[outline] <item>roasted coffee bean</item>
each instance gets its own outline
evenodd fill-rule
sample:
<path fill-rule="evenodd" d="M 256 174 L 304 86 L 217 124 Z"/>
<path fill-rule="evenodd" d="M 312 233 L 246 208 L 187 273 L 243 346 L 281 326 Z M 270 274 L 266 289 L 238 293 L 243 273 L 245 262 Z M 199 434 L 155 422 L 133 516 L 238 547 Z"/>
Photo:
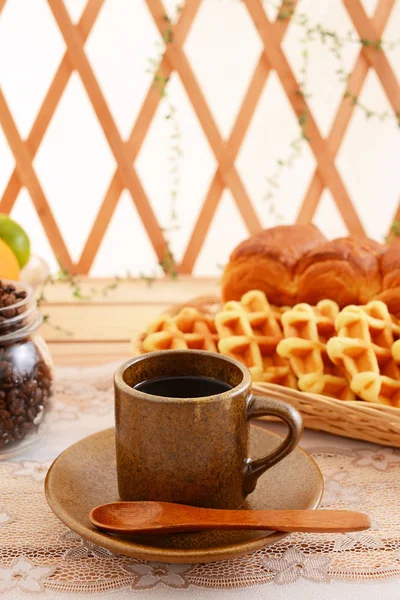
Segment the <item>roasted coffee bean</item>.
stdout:
<path fill-rule="evenodd" d="M 12 372 L 12 368 L 11 366 L 8 362 L 4 361 L 0 361 L 0 380 L 6 378 L 11 377 Z"/>
<path fill-rule="evenodd" d="M 4 306 L 11 306 L 15 304 L 16 302 L 16 296 L 11 292 L 5 299 L 3 303 Z"/>
<path fill-rule="evenodd" d="M 27 307 L 23 300 L 28 296 L 24 290 L 18 291 L 14 285 L 5 285 L 0 279 L 0 335 L 3 335 L 17 331 L 26 325 L 26 320 L 24 317 Z M 21 318 L 9 323 L 9 320 L 19 316 L 21 314 Z"/>
<path fill-rule="evenodd" d="M 13 384 L 14 387 L 20 387 L 23 381 L 23 378 L 19 375 L 15 373 L 12 376 L 11 380 Z"/>
<path fill-rule="evenodd" d="M 50 380 L 46 377 L 44 377 L 41 382 L 43 388 L 45 389 L 49 389 L 51 384 Z"/>
<path fill-rule="evenodd" d="M 0 410 L 0 420 L 2 421 L 10 418 L 11 415 L 10 414 L 7 410 Z"/>
<path fill-rule="evenodd" d="M 37 387 L 35 391 L 33 399 L 35 404 L 40 404 L 43 398 L 43 391 L 41 387 Z"/>
<path fill-rule="evenodd" d="M 18 398 L 19 393 L 17 389 L 13 389 L 9 391 L 8 391 L 6 395 L 6 400 L 8 404 L 12 403 L 14 401 Z"/>
<path fill-rule="evenodd" d="M 9 405 L 9 409 L 12 415 L 17 416 L 19 416 L 23 414 L 25 409 L 24 405 L 24 401 L 23 398 L 19 397 L 12 401 Z"/>
<path fill-rule="evenodd" d="M 35 419 L 37 412 L 34 407 L 30 407 L 27 411 L 26 413 L 29 420 L 33 422 Z"/>
<path fill-rule="evenodd" d="M 36 372 L 37 378 L 42 379 L 44 378 L 42 377 L 46 377 L 46 371 L 44 363 L 40 363 L 42 364 L 38 364 L 36 368 Z"/>
<path fill-rule="evenodd" d="M 35 391 L 37 387 L 37 382 L 34 380 L 26 380 L 26 378 L 24 378 L 24 390 L 28 396 L 32 395 Z M 1 395 L 0 397 L 1 399 Z"/>

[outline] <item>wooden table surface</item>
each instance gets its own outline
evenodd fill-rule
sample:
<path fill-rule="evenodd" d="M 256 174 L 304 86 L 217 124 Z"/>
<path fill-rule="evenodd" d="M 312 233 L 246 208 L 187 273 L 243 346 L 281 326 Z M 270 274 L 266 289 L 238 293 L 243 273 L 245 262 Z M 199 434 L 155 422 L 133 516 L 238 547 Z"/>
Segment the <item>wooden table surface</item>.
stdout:
<path fill-rule="evenodd" d="M 85 366 L 127 359 L 132 355 L 130 344 L 132 338 L 136 339 L 145 328 L 148 322 L 173 304 L 181 303 L 198 296 L 219 296 L 219 284 L 217 279 L 202 279 L 183 276 L 176 280 L 160 279 L 148 284 L 144 281 L 121 280 L 116 288 L 105 295 L 102 293 L 112 281 L 108 279 L 82 279 L 82 294 L 91 298 L 87 300 L 74 298 L 72 288 L 65 283 L 53 283 L 46 286 L 44 293 L 46 300 L 41 306 L 42 313 L 48 317 L 49 322 L 42 325 L 41 332 L 48 344 L 55 363 L 67 365 Z"/>

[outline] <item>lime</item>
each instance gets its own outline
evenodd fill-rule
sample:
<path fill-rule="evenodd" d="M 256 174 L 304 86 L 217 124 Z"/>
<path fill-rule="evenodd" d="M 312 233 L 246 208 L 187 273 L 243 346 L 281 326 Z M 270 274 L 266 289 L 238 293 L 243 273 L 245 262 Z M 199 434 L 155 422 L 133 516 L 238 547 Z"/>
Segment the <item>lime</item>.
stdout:
<path fill-rule="evenodd" d="M 30 240 L 24 229 L 15 221 L 5 214 L 0 214 L 0 238 L 11 248 L 15 255 L 21 268 L 25 266 L 30 257 Z"/>

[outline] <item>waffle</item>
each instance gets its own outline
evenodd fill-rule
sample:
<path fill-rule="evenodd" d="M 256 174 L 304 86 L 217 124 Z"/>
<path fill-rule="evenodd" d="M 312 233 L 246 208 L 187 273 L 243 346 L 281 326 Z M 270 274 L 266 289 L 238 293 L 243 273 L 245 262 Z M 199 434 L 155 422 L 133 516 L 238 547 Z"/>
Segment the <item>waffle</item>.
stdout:
<path fill-rule="evenodd" d="M 374 331 L 374 323 L 373 319 L 377 319 L 378 322 L 382 322 L 382 324 L 375 323 L 375 330 L 377 327 L 377 333 L 382 327 L 383 322 L 384 324 L 384 334 L 386 337 L 386 346 L 388 347 L 396 340 L 400 338 L 400 320 L 393 315 L 390 314 L 385 303 L 374 300 L 376 301 L 371 301 L 367 304 L 360 307 L 370 318 L 369 321 L 372 327 L 372 334 Z M 352 311 L 353 307 L 352 305 L 346 308 Z"/>
<path fill-rule="evenodd" d="M 385 304 L 380 301 L 373 301 L 364 306 L 356 306 L 352 305 L 345 307 L 337 317 L 335 322 L 337 336 L 331 338 L 327 345 L 328 355 L 335 364 L 343 368 L 346 374 L 353 392 L 366 401 L 400 407 L 400 371 L 395 358 L 398 345 L 394 346 L 394 339 L 393 322 Z"/>
<path fill-rule="evenodd" d="M 272 312 L 272 314 L 275 318 L 279 325 L 282 327 L 281 320 L 282 315 L 291 307 L 287 306 L 278 306 L 270 304 L 270 308 Z M 400 331 L 400 327 L 399 325 L 399 329 Z"/>
<path fill-rule="evenodd" d="M 400 362 L 400 340 L 396 340 L 398 341 L 395 341 L 392 347 L 392 354 L 395 361 L 395 362 L 399 364 Z"/>
<path fill-rule="evenodd" d="M 218 346 L 220 353 L 243 362 L 250 370 L 254 381 L 273 383 L 289 387 L 296 388 L 296 379 L 287 360 L 278 355 L 276 348 L 283 335 L 281 328 L 273 311 L 264 293 L 259 291 L 252 291 L 245 294 L 240 302 L 230 301 L 225 304 L 222 311 L 216 315 L 215 322 L 220 339 Z"/>
<path fill-rule="evenodd" d="M 339 311 L 337 304 L 329 300 L 323 300 L 313 307 L 305 303 L 299 304 L 285 312 L 282 316 L 282 324 L 285 338 L 279 342 L 277 349 L 279 355 L 289 360 L 291 366 L 298 379 L 298 388 L 305 392 L 322 394 L 343 400 L 351 400 L 355 397 L 342 369 L 334 364 L 328 357 L 326 349 L 326 343 L 335 332 L 335 318 Z"/>
<path fill-rule="evenodd" d="M 394 339 L 396 340 L 400 339 L 400 319 L 399 319 L 393 315 L 390 315 L 392 323 L 392 331 Z"/>
<path fill-rule="evenodd" d="M 144 352 L 173 349 L 190 349 L 205 350 L 214 352 L 218 352 L 217 345 L 218 337 L 213 319 L 209 316 L 202 313 L 195 308 L 189 307 L 185 307 L 174 317 L 167 315 L 162 315 L 157 319 L 150 323 L 142 343 L 142 348 Z"/>
<path fill-rule="evenodd" d="M 304 339 L 309 339 L 318 340 L 325 344 L 335 333 L 335 319 L 339 311 L 339 307 L 333 300 L 321 300 L 315 307 L 305 303 L 298 304 L 292 308 L 287 309 L 281 318 L 282 325 L 285 338 L 292 337 L 298 337 Z M 300 315 L 304 312 L 304 318 Z"/>

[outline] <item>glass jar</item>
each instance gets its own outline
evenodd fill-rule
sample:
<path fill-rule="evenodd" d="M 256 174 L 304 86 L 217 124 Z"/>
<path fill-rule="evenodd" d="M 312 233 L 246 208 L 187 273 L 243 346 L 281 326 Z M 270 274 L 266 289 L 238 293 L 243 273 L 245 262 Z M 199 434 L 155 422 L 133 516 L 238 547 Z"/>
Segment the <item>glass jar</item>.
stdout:
<path fill-rule="evenodd" d="M 29 285 L 2 279 L 0 283 L 0 458 L 10 457 L 40 439 L 51 408 L 53 374 L 51 357 L 44 340 L 36 333 L 42 321 L 32 289 Z"/>

